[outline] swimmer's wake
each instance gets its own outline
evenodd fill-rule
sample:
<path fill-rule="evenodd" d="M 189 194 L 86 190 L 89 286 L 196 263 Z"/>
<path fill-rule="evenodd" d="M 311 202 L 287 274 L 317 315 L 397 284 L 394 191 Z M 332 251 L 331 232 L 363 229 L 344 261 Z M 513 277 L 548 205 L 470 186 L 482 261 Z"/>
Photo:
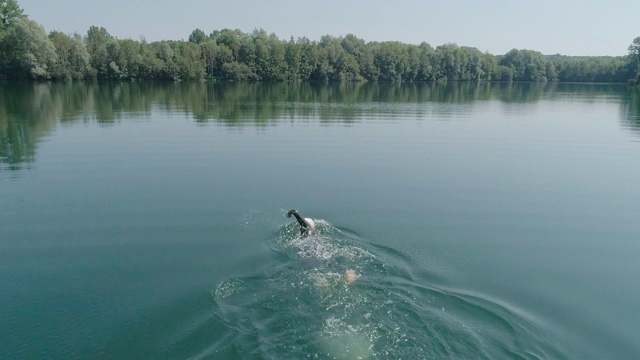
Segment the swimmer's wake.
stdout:
<path fill-rule="evenodd" d="M 304 218 L 296 211 L 288 211 L 287 216 L 296 218 L 296 223 L 281 226 L 267 243 L 273 251 L 271 261 L 259 272 L 250 276 L 223 281 L 212 291 L 215 319 L 224 331 L 225 341 L 216 342 L 212 353 L 219 358 L 302 359 L 363 359 L 486 358 L 561 358 L 528 321 L 505 306 L 469 295 L 434 288 L 413 279 L 411 257 L 396 250 L 386 251 L 335 227 L 326 221 Z M 519 341 L 526 336 L 528 341 Z"/>

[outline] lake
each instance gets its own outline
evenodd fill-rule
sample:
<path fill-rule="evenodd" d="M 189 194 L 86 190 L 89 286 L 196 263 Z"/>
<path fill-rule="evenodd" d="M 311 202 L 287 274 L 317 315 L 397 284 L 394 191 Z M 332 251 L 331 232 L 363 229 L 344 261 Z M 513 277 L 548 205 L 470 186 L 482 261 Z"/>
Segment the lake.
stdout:
<path fill-rule="evenodd" d="M 0 83 L 0 338 L 0 358 L 13 359 L 500 359 L 631 359 L 640 357 L 640 185 L 640 94 L 626 85 L 535 83 L 452 84 L 120 83 L 26 83 Z M 301 238 L 296 223 L 285 215 L 292 208 L 315 221 L 318 232 Z M 351 285 L 344 280 L 349 268 L 361 276 Z"/>

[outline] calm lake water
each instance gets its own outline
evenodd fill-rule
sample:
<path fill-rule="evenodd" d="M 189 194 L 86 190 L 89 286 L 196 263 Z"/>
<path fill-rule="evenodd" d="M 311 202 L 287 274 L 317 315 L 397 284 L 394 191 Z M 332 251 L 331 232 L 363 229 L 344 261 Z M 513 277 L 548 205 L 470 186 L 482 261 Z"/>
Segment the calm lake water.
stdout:
<path fill-rule="evenodd" d="M 628 359 L 640 358 L 640 94 L 622 85 L 534 84 L 217 84 L 211 83 L 103 84 L 0 83 L 0 325 L 0 359 Z M 284 215 L 293 208 L 316 221 L 320 233 L 301 239 L 293 221 Z M 354 268 L 361 276 L 354 285 L 345 284 L 345 270 Z"/>

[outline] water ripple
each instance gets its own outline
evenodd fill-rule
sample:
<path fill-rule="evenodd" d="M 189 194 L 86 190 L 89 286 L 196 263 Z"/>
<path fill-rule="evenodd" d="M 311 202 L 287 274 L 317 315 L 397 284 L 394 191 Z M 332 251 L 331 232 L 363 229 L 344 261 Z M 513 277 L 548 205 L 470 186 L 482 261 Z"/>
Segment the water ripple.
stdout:
<path fill-rule="evenodd" d="M 226 328 L 225 341 L 219 341 L 207 351 L 215 357 L 223 355 L 233 358 L 278 359 L 359 359 L 492 358 L 540 359 L 565 357 L 544 335 L 535 322 L 516 309 L 478 294 L 442 289 L 419 283 L 412 277 L 410 256 L 394 248 L 369 245 L 363 240 L 324 221 L 317 221 L 319 234 L 301 239 L 294 224 L 285 226 L 267 242 L 274 252 L 274 260 L 259 275 L 223 281 L 212 292 L 216 317 Z M 346 269 L 353 269 L 362 276 L 356 283 L 350 285 L 345 278 Z"/>

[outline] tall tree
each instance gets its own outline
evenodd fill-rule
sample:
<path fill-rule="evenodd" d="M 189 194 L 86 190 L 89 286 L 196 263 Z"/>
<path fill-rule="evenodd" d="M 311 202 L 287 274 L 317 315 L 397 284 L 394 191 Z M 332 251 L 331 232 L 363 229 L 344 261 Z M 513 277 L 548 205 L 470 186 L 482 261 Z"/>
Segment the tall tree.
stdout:
<path fill-rule="evenodd" d="M 197 28 L 198 29 L 193 30 L 188 39 L 188 41 L 193 43 L 200 44 L 206 41 L 207 37 L 205 33 L 201 29 Z"/>
<path fill-rule="evenodd" d="M 547 69 L 544 57 L 540 52 L 529 50 L 521 50 L 513 49 L 501 57 L 499 64 L 512 69 L 513 73 L 513 80 L 520 81 L 547 81 L 547 72 L 552 73 L 551 69 Z"/>
<path fill-rule="evenodd" d="M 418 46 L 419 56 L 419 66 L 416 78 L 416 80 L 423 81 L 429 81 L 434 80 L 433 67 L 433 63 L 434 49 L 427 42 L 423 42 Z"/>
<path fill-rule="evenodd" d="M 88 78 L 92 76 L 92 70 L 89 63 L 89 55 L 84 44 L 82 37 L 78 34 L 74 34 L 70 36 L 58 31 L 53 31 L 48 35 L 55 48 L 57 56 L 56 61 L 51 70 L 51 76 L 56 79 L 67 80 Z"/>
<path fill-rule="evenodd" d="M 0 31 L 4 30 L 8 26 L 13 22 L 18 19 L 24 16 L 23 11 L 15 0 L 0 0 Z"/>
<path fill-rule="evenodd" d="M 57 60 L 51 71 L 52 78 L 70 80 L 71 76 L 69 66 L 69 59 L 73 43 L 72 39 L 67 35 L 58 31 L 53 31 L 48 35 L 56 50 L 57 56 Z"/>
<path fill-rule="evenodd" d="M 153 44 L 156 51 L 156 56 L 162 61 L 162 65 L 160 70 L 158 74 L 158 78 L 170 80 L 179 80 L 179 70 L 175 60 L 175 53 L 168 41 L 161 41 Z"/>
<path fill-rule="evenodd" d="M 631 78 L 631 82 L 635 83 L 636 85 L 640 85 L 640 37 L 636 37 L 628 48 L 629 56 L 629 71 Z"/>
<path fill-rule="evenodd" d="M 219 47 L 214 39 L 209 39 L 201 44 L 200 45 L 201 54 L 205 64 L 205 75 L 211 78 L 215 77 L 219 70 L 216 66 L 216 61 L 219 54 Z"/>
<path fill-rule="evenodd" d="M 295 81 L 300 80 L 300 72 L 301 52 L 301 48 L 294 40 L 292 36 L 289 41 L 285 45 L 285 60 L 287 69 L 286 70 L 286 80 Z"/>
<path fill-rule="evenodd" d="M 317 66 L 318 62 L 318 48 L 315 42 L 310 41 L 307 37 L 302 37 L 297 40 L 296 44 L 300 49 L 300 54 L 299 75 L 301 80 L 309 80 Z"/>
<path fill-rule="evenodd" d="M 50 77 L 50 69 L 56 60 L 56 56 L 55 47 L 48 37 L 43 27 L 36 22 L 25 17 L 20 17 L 11 24 L 11 28 L 3 42 L 4 46 L 3 52 L 8 56 L 5 72 L 9 77 L 23 78 L 46 79 Z"/>
<path fill-rule="evenodd" d="M 325 56 L 324 68 L 325 76 L 328 80 L 341 80 L 352 81 L 361 79 L 359 66 L 354 56 L 346 51 L 342 46 L 342 39 L 327 35 L 326 35 L 321 38 L 319 45 L 322 49 Z"/>
<path fill-rule="evenodd" d="M 139 78 L 144 79 L 159 79 L 164 66 L 163 60 L 159 59 L 156 53 L 156 50 L 152 44 L 148 44 L 146 41 L 142 41 L 140 45 L 140 53 L 141 61 L 138 74 Z"/>
<path fill-rule="evenodd" d="M 201 55 L 201 51 L 198 44 L 187 42 L 178 42 L 175 43 L 177 58 L 176 62 L 178 69 L 178 73 L 179 79 L 188 80 L 200 80 L 204 78 L 205 74 L 205 65 Z"/>
<path fill-rule="evenodd" d="M 255 71 L 260 79 L 269 80 L 283 80 L 286 72 L 285 50 L 285 46 L 283 42 L 279 40 L 275 34 L 267 35 L 266 31 L 261 29 L 253 32 L 252 36 L 253 44 L 253 48 L 255 52 Z"/>
<path fill-rule="evenodd" d="M 96 70 L 98 78 L 120 78 L 120 70 L 117 64 L 119 45 L 116 39 L 108 33 L 108 31 L 103 27 L 91 26 L 87 32 L 86 43 L 86 47 L 90 55 L 90 60 L 91 66 Z"/>
<path fill-rule="evenodd" d="M 139 42 L 129 39 L 122 40 L 118 40 L 119 48 L 118 56 L 116 59 L 116 64 L 119 68 L 121 77 L 127 79 L 135 79 L 139 78 L 139 74 L 142 64 L 141 47 Z"/>
<path fill-rule="evenodd" d="M 209 37 L 216 39 L 217 44 L 226 46 L 233 52 L 234 59 L 238 59 L 242 39 L 249 36 L 238 29 L 234 30 L 228 29 L 223 29 L 219 31 L 214 31 Z"/>
<path fill-rule="evenodd" d="M 358 38 L 352 34 L 347 34 L 341 41 L 341 46 L 347 53 L 353 57 L 353 59 L 357 65 L 358 78 L 363 78 L 369 80 L 376 80 L 378 75 L 375 66 L 373 53 L 370 48 L 363 39 Z M 352 68 L 351 73 L 355 70 L 355 64 L 349 66 Z M 346 59 L 347 63 L 351 61 L 350 59 Z"/>
<path fill-rule="evenodd" d="M 12 60 L 10 57 L 10 49 L 8 44 L 4 40 L 8 35 L 12 28 L 12 24 L 18 19 L 24 17 L 23 10 L 20 8 L 15 0 L 0 0 L 0 76 L 5 75 L 6 77 L 8 63 Z"/>

